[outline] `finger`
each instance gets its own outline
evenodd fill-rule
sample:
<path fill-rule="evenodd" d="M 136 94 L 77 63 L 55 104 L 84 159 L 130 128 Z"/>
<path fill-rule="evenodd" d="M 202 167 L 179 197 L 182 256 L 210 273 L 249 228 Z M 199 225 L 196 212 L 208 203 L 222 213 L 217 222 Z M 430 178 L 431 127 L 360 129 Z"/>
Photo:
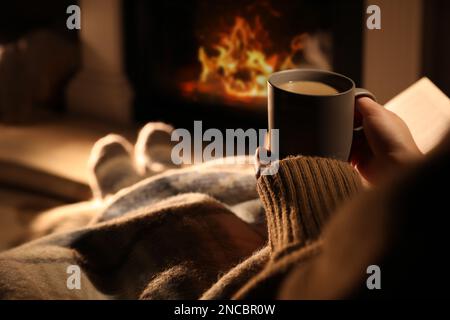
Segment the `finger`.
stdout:
<path fill-rule="evenodd" d="M 260 152 L 260 147 L 257 147 L 256 152 L 255 150 L 254 161 L 254 167 L 256 178 L 258 179 L 260 175 L 260 171 L 261 167 L 260 162 L 260 156 L 259 158 Z"/>
<path fill-rule="evenodd" d="M 365 161 L 369 161 L 373 159 L 373 154 L 371 150 L 368 142 L 366 138 L 365 137 L 364 132 L 359 132 L 354 136 L 350 154 L 349 160 L 352 165 L 357 166 L 360 162 Z"/>
<path fill-rule="evenodd" d="M 363 148 L 354 151 L 351 156 L 350 161 L 353 167 L 354 166 L 361 176 L 371 182 L 373 178 L 372 167 L 374 163 L 374 158 L 372 153 L 370 149 L 367 144 L 361 147 Z"/>
<path fill-rule="evenodd" d="M 373 100 L 367 97 L 363 97 L 356 100 L 356 110 L 361 114 L 363 118 L 368 116 L 372 116 L 382 114 L 386 109 L 382 106 Z"/>

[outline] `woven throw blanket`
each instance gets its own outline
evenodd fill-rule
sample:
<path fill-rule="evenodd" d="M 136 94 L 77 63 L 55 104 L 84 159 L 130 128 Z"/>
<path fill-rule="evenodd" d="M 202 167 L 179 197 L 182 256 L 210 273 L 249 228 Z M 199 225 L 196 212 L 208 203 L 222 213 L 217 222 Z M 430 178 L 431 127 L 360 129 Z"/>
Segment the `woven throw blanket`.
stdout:
<path fill-rule="evenodd" d="M 197 299 L 205 292 L 225 273 L 238 263 L 249 257 L 266 243 L 266 235 L 263 210 L 256 191 L 254 173 L 250 165 L 225 164 L 214 161 L 186 168 L 169 170 L 149 177 L 121 190 L 104 201 L 95 200 L 54 209 L 44 213 L 34 222 L 30 235 L 33 240 L 23 245 L 0 254 L 0 299 Z"/>

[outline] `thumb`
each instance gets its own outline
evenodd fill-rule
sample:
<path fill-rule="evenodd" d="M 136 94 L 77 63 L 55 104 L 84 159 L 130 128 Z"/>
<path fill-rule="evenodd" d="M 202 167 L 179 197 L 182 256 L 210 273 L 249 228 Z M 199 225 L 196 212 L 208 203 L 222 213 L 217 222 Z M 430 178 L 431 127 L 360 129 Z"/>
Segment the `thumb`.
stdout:
<path fill-rule="evenodd" d="M 379 104 L 373 100 L 367 97 L 363 97 L 358 99 L 356 103 L 357 111 L 361 114 L 363 118 L 373 116 L 381 115 L 385 111 L 384 107 Z"/>

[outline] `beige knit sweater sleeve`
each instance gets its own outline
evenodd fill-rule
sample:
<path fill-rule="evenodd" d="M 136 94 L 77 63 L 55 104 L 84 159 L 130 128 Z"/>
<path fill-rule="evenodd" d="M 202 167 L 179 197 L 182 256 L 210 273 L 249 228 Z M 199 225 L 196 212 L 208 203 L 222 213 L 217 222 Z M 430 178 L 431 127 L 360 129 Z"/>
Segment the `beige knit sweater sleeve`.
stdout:
<path fill-rule="evenodd" d="M 317 241 L 321 236 L 322 230 L 331 215 L 340 204 L 361 189 L 361 182 L 358 172 L 347 163 L 331 159 L 299 156 L 285 159 L 279 162 L 279 171 L 275 174 L 258 177 L 257 188 L 265 209 L 268 228 L 269 245 L 269 251 L 265 266 L 246 282 L 231 298 L 236 299 L 259 299 L 276 298 L 282 281 L 292 268 L 299 265 L 303 265 L 318 255 L 321 250 L 321 241 Z"/>
<path fill-rule="evenodd" d="M 319 237 L 322 229 L 329 216 L 341 202 L 357 192 L 361 187 L 361 181 L 357 172 L 347 163 L 331 159 L 298 156 L 285 159 L 280 161 L 279 169 L 277 174 L 262 176 L 258 179 L 257 188 L 266 211 L 270 246 L 273 251 L 281 250 L 292 245 L 303 245 Z"/>

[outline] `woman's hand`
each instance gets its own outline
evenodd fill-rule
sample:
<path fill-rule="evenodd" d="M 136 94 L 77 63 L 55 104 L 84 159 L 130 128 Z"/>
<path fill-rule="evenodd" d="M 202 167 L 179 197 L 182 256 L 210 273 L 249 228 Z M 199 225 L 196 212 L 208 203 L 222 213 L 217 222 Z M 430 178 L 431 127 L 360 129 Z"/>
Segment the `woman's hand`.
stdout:
<path fill-rule="evenodd" d="M 395 114 L 369 98 L 364 97 L 357 100 L 356 105 L 357 114 L 361 117 L 364 130 L 357 132 L 354 141 L 350 158 L 351 162 L 357 169 L 363 177 L 371 183 L 374 183 L 388 174 L 420 158 L 422 154 L 418 148 L 405 122 Z"/>

